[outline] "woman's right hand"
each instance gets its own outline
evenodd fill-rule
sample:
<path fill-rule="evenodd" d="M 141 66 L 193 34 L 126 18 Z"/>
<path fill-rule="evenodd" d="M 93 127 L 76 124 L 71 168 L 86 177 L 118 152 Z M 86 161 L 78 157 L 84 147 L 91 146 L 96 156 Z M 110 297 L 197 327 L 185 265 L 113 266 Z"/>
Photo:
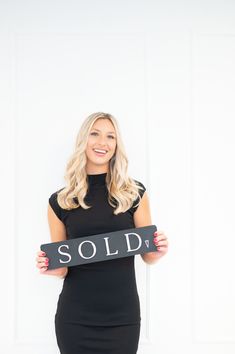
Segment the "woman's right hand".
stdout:
<path fill-rule="evenodd" d="M 39 269 L 40 273 L 45 273 L 45 272 L 47 269 L 49 263 L 49 259 L 46 257 L 46 253 L 40 250 L 41 251 L 37 252 L 37 259 L 36 257 L 37 266 Z"/>
<path fill-rule="evenodd" d="M 42 274 L 58 276 L 58 277 L 63 278 L 67 275 L 68 269 L 67 267 L 58 268 L 56 269 L 52 269 L 48 270 L 49 260 L 49 259 L 50 258 L 46 257 L 46 253 L 40 250 L 37 254 L 36 260 L 37 264 L 36 265 L 38 269 L 39 267 L 39 272 Z"/>

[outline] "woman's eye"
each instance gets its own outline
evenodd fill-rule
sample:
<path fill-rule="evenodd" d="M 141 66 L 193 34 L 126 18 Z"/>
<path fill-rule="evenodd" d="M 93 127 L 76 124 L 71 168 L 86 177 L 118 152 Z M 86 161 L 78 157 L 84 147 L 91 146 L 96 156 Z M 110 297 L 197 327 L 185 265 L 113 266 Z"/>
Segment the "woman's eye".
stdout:
<path fill-rule="evenodd" d="M 94 136 L 99 134 L 96 132 L 92 132 L 89 134 Z M 108 135 L 108 138 L 114 139 L 116 138 L 112 135 Z"/>

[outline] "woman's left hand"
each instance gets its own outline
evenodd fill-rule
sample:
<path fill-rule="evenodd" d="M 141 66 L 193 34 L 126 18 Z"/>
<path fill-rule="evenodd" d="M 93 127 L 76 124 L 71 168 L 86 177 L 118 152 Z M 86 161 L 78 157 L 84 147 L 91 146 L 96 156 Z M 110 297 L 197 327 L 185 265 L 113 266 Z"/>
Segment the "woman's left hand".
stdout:
<path fill-rule="evenodd" d="M 164 232 L 160 230 L 155 232 L 154 233 L 154 244 L 156 245 L 159 257 L 160 256 L 162 256 L 166 254 L 168 250 L 168 239 L 164 233 Z"/>

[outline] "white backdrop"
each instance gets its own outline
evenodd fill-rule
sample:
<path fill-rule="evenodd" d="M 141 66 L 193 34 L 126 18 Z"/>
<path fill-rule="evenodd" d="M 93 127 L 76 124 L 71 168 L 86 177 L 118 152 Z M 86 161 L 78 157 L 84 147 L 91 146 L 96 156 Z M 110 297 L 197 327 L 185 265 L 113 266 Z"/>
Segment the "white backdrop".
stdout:
<path fill-rule="evenodd" d="M 41 243 L 49 242 L 50 236 L 47 221 L 47 207 L 49 195 L 62 186 L 66 162 L 73 150 L 76 135 L 81 123 L 88 114 L 97 111 L 110 112 L 118 119 L 129 158 L 130 174 L 144 183 L 150 198 L 153 222 L 168 235 L 170 252 L 155 265 L 148 266 L 136 256 L 136 271 L 142 311 L 142 327 L 138 354 L 173 354 L 229 354 L 235 352 L 234 259 L 233 255 L 234 237 L 234 224 L 235 170 L 234 166 L 235 30 L 235 4 L 231 1 L 161 1 L 65 1 L 0 1 L 0 142 L 2 201 L 0 209 L 2 238 L 0 303 L 1 317 L 0 331 L 1 351 L 5 354 L 58 354 L 54 330 L 54 313 L 62 282 L 59 278 L 40 276 L 35 266 L 35 255 Z"/>

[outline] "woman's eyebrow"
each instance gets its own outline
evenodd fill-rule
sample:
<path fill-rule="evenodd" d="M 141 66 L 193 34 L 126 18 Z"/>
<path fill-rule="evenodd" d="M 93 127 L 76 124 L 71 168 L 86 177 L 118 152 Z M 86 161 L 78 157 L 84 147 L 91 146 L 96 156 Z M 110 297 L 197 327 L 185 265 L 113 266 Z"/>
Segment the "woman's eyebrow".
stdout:
<path fill-rule="evenodd" d="M 95 128 L 92 128 L 92 130 L 95 130 L 100 132 L 100 130 Z M 106 133 L 111 133 L 115 134 L 115 132 L 113 131 L 108 132 Z"/>

